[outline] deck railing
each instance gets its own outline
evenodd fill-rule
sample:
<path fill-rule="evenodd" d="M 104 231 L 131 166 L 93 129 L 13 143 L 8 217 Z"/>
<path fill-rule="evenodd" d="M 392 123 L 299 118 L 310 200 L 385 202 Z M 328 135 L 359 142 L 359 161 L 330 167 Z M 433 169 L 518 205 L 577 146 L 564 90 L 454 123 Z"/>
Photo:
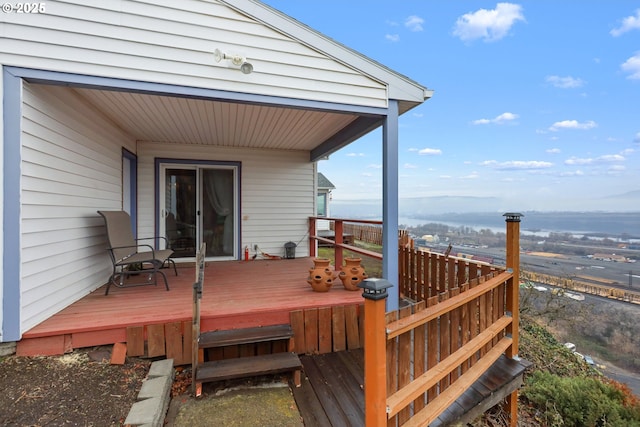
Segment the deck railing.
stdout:
<path fill-rule="evenodd" d="M 392 357 L 387 357 L 387 417 L 399 425 L 429 425 L 467 389 L 514 343 L 506 331 L 513 321 L 505 302 L 507 288 L 513 285 L 513 272 L 496 271 L 449 289 L 424 301 L 392 313 L 387 313 L 386 340 L 385 352 Z"/>
<path fill-rule="evenodd" d="M 400 295 L 415 302 L 425 301 L 433 296 L 437 296 L 457 288 L 461 289 L 463 285 L 468 284 L 477 279 L 484 278 L 501 268 L 489 264 L 437 253 L 417 250 L 409 246 L 400 246 L 399 251 L 399 287 Z"/>
<path fill-rule="evenodd" d="M 507 225 L 506 268 L 466 259 L 415 250 L 406 233 L 399 232 L 399 263 L 398 292 L 413 303 L 397 311 L 385 313 L 386 287 L 364 289 L 365 305 L 364 345 L 365 349 L 365 417 L 367 426 L 426 426 L 436 419 L 479 378 L 503 354 L 510 358 L 517 357 L 518 347 L 519 225 L 521 214 L 505 214 Z M 343 223 L 359 221 L 335 219 L 334 240 L 315 236 L 315 218 L 310 220 L 311 256 L 315 256 L 315 241 L 333 244 L 336 251 L 336 270 L 342 263 L 342 250 L 348 249 L 357 253 L 381 259 L 381 255 L 343 243 Z M 507 407 L 512 427 L 517 424 L 517 390 L 507 397 Z"/>
<path fill-rule="evenodd" d="M 344 250 L 348 250 L 358 254 L 370 257 L 375 259 L 382 260 L 382 254 L 380 253 L 368 250 L 344 243 L 345 225 L 354 224 L 382 225 L 382 221 L 344 219 L 321 217 L 309 217 L 309 245 L 309 253 L 311 257 L 317 256 L 316 246 L 316 242 L 328 244 L 333 246 L 335 250 L 335 268 L 337 271 L 341 270 L 344 258 Z M 334 236 L 334 239 L 317 236 L 317 221 L 330 221 Z"/>

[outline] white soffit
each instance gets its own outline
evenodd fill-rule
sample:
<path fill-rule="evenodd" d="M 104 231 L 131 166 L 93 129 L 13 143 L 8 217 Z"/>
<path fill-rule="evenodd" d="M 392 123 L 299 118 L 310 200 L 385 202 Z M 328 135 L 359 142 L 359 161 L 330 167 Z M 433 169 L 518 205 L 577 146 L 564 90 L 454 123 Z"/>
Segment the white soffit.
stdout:
<path fill-rule="evenodd" d="M 357 115 L 247 104 L 188 98 L 92 89 L 77 89 L 72 89 L 126 132 L 139 141 L 163 142 L 231 147 L 260 148 L 310 151 L 355 120 Z"/>

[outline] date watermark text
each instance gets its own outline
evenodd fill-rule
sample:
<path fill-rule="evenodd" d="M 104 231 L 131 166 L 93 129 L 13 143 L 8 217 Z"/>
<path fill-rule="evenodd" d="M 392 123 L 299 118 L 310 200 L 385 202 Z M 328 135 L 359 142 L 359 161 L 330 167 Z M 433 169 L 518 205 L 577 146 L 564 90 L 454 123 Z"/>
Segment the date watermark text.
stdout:
<path fill-rule="evenodd" d="M 3 13 L 31 14 L 46 13 L 46 2 L 34 2 L 32 3 L 1 3 L 1 9 Z"/>

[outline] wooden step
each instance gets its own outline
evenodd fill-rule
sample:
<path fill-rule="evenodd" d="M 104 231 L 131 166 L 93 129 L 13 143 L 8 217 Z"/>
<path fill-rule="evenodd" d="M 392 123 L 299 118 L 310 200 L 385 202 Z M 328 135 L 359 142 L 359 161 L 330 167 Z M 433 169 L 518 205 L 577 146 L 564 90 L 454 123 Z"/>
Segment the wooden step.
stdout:
<path fill-rule="evenodd" d="M 199 383 L 225 380 L 294 371 L 300 371 L 302 364 L 296 353 L 289 352 L 271 354 L 214 361 L 210 361 L 199 364 L 197 369 L 196 380 Z M 295 378 L 297 386 L 299 383 L 299 379 Z"/>
<path fill-rule="evenodd" d="M 293 337 L 291 326 L 287 324 L 276 325 L 230 330 L 213 331 L 201 333 L 198 347 L 202 349 L 244 344 L 283 340 L 288 340 Z"/>

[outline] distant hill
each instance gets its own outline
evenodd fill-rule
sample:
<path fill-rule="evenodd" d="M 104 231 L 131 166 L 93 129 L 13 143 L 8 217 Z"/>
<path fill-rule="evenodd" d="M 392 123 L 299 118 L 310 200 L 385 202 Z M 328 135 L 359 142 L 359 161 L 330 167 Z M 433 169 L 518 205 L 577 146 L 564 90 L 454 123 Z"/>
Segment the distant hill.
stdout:
<path fill-rule="evenodd" d="M 521 230 L 526 230 L 560 232 L 570 232 L 584 234 L 604 234 L 615 237 L 622 237 L 640 239 L 640 212 L 543 212 L 531 211 L 522 213 Z M 504 219 L 501 214 L 493 213 L 474 212 L 476 213 L 460 213 L 440 215 L 433 215 L 428 217 L 429 222 L 440 221 L 466 225 L 475 228 L 482 226 L 496 228 L 504 228 Z M 411 216 L 417 220 L 421 217 Z"/>
<path fill-rule="evenodd" d="M 439 196 L 435 197 L 403 198 L 399 200 L 399 208 L 401 216 L 416 215 L 423 215 L 444 214 L 450 212 L 498 212 L 499 208 L 502 203 L 500 199 L 496 198 L 477 197 L 469 196 Z M 366 219 L 381 218 L 382 214 L 382 201 L 370 199 L 353 201 L 335 200 L 331 201 L 331 210 L 332 216 L 348 217 Z"/>
<path fill-rule="evenodd" d="M 543 206 L 515 206 L 510 202 L 498 197 L 462 196 L 433 196 L 431 197 L 421 197 L 399 198 L 399 204 L 400 216 L 417 215 L 432 215 L 452 213 L 487 212 L 497 212 L 495 213 L 523 210 L 546 212 L 551 211 Z M 567 209 L 556 209 L 565 212 L 640 212 L 640 189 L 623 193 L 597 198 L 588 199 L 588 204 L 584 200 L 577 202 L 571 199 L 571 195 L 567 195 L 566 203 Z M 361 218 L 375 218 L 381 216 L 381 199 L 353 200 L 335 200 L 331 202 L 331 211 L 342 216 L 350 213 Z M 587 205 L 596 208 L 579 208 Z"/>
<path fill-rule="evenodd" d="M 640 240 L 640 190 L 608 197 L 602 205 L 602 211 L 577 212 L 563 211 L 523 211 L 521 229 L 559 232 L 604 233 L 613 236 L 626 235 Z M 414 223 L 429 222 L 452 223 L 473 227 L 505 228 L 503 214 L 511 210 L 501 208 L 501 200 L 496 198 L 443 196 L 441 197 L 407 198 L 399 200 L 399 215 L 401 219 L 408 218 Z M 380 200 L 338 201 L 334 199 L 331 203 L 331 216 L 345 218 L 370 219 L 382 219 L 382 204 Z M 636 200 L 638 207 L 637 212 L 614 212 L 617 200 Z"/>

